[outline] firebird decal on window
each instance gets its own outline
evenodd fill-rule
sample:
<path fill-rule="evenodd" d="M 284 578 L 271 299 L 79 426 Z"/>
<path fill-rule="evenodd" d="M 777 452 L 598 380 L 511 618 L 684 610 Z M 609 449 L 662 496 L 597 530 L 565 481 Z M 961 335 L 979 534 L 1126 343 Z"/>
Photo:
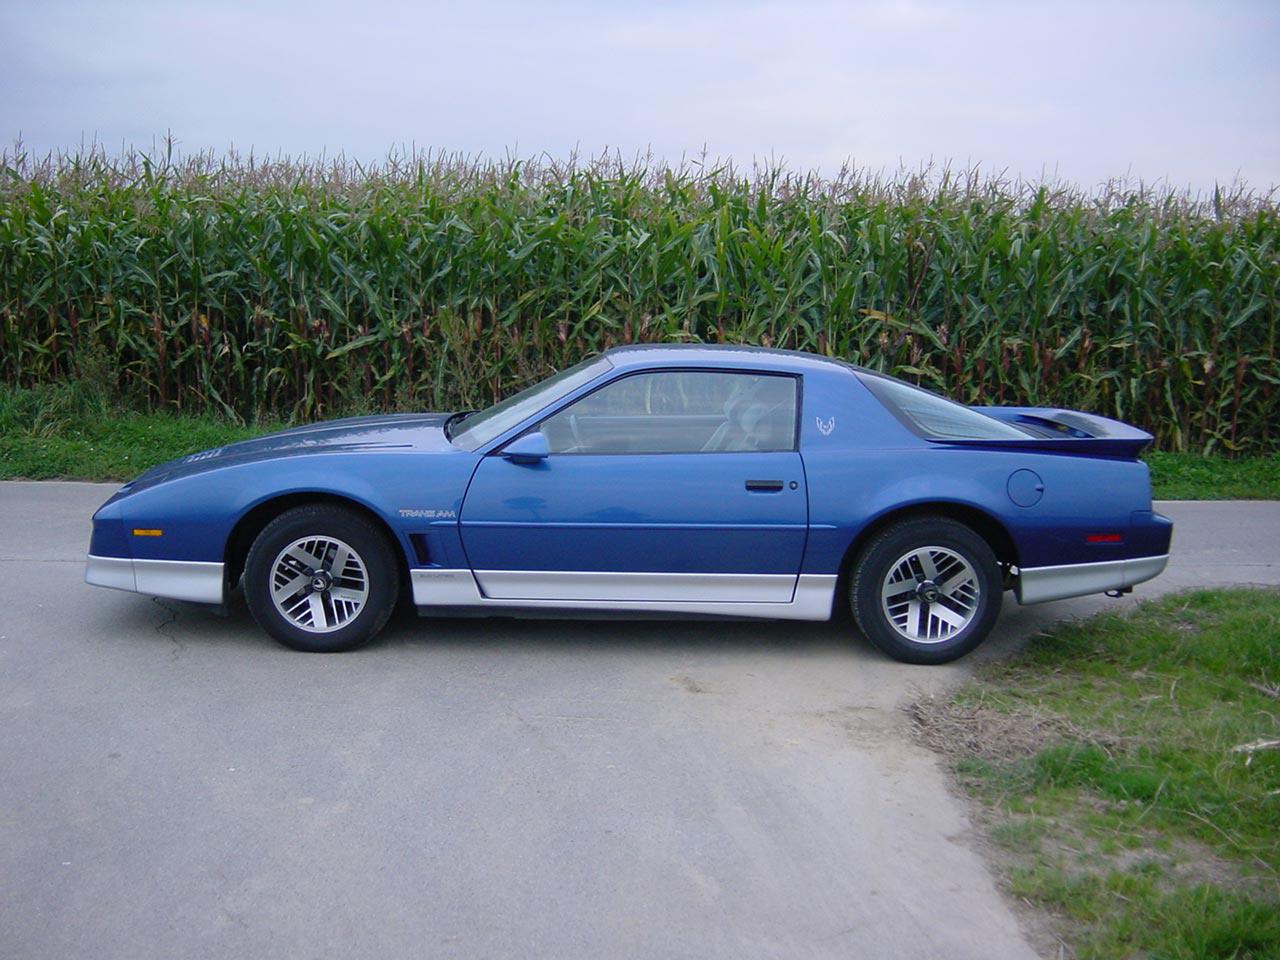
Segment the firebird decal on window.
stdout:
<path fill-rule="evenodd" d="M 833 433 L 836 423 L 836 419 L 834 415 L 825 422 L 820 416 L 815 417 L 817 429 L 824 436 L 829 436 Z"/>

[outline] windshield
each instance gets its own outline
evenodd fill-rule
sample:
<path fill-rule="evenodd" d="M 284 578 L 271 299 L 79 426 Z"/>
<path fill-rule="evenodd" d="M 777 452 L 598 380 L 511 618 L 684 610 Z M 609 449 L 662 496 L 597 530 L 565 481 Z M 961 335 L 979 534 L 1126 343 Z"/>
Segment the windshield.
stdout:
<path fill-rule="evenodd" d="M 860 370 L 860 378 L 873 394 L 912 429 L 926 437 L 942 439 L 971 439 L 980 440 L 1025 439 L 1031 434 L 1014 426 L 925 390 L 886 376 Z"/>
<path fill-rule="evenodd" d="M 471 451 L 492 440 L 553 402 L 592 380 L 613 366 L 605 357 L 595 357 L 584 361 L 503 400 L 483 411 L 469 415 L 459 421 L 457 430 L 451 438 L 453 443 L 466 450 Z"/>

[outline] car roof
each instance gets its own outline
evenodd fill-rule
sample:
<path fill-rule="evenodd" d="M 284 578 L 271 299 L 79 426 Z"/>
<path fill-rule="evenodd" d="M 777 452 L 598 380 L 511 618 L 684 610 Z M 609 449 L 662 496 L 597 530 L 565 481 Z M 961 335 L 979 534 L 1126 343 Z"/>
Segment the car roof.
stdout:
<path fill-rule="evenodd" d="M 740 345 L 682 344 L 636 344 L 613 347 L 603 353 L 617 369 L 628 369 L 640 367 L 692 365 L 710 367 L 780 370 L 800 373 L 817 370 L 852 372 L 858 368 L 843 360 L 800 351 Z"/>

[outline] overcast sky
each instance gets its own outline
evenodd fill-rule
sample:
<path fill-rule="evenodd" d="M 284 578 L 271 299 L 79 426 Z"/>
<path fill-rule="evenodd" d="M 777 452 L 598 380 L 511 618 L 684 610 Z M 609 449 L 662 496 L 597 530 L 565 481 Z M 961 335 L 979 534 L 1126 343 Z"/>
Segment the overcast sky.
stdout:
<path fill-rule="evenodd" d="M 0 139 L 41 153 L 95 139 L 114 152 L 124 145 L 148 146 L 170 130 L 182 148 L 380 157 L 400 144 L 487 156 L 649 151 L 672 162 L 704 152 L 746 163 L 771 157 L 795 168 L 834 171 L 846 160 L 877 169 L 947 160 L 1034 179 L 1047 175 L 1091 186 L 1116 175 L 1204 190 L 1241 176 L 1256 188 L 1280 184 L 1280 2 L 1235 0 L 1134 3 L 936 2 L 584 2 L 477 0 L 455 3 L 305 0 L 116 2 L 109 0 L 0 0 Z"/>

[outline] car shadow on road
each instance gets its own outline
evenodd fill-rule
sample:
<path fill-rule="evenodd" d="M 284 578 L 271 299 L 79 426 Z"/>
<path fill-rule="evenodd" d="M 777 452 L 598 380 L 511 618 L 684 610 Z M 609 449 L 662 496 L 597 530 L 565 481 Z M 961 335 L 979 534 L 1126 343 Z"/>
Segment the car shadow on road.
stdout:
<path fill-rule="evenodd" d="M 383 633 L 369 649 L 400 647 L 425 651 L 444 649 L 491 650 L 496 654 L 526 649 L 608 655 L 617 651 L 658 654 L 669 652 L 710 654 L 755 652 L 826 660 L 834 658 L 854 664 L 884 664 L 927 673 L 931 668 L 896 664 L 868 641 L 843 611 L 831 621 L 795 621 L 716 618 L 660 619 L 517 618 L 513 617 L 451 618 L 422 617 L 409 608 L 398 610 Z M 1015 613 L 1010 618 L 1013 629 L 999 625 L 990 639 L 961 662 L 967 668 L 1008 657 L 1025 647 L 1028 638 L 1038 631 Z"/>
<path fill-rule="evenodd" d="M 399 606 L 381 635 L 360 654 L 369 657 L 392 651 L 427 654 L 441 650 L 495 653 L 538 650 L 608 655 L 618 651 L 657 653 L 669 652 L 784 653 L 790 656 L 837 657 L 856 663 L 883 662 L 888 659 L 870 644 L 845 613 L 828 622 L 779 621 L 705 618 L 681 619 L 623 619 L 419 616 L 411 604 Z M 256 624 L 242 602 L 221 611 L 186 602 L 123 595 L 111 598 L 108 634 L 121 639 L 152 640 L 180 650 L 188 646 L 208 643 L 245 649 L 280 649 Z M 963 661 L 969 666 L 1004 657 L 1023 647 L 1037 624 L 1024 624 L 1018 613 L 1007 612 L 990 640 Z"/>

